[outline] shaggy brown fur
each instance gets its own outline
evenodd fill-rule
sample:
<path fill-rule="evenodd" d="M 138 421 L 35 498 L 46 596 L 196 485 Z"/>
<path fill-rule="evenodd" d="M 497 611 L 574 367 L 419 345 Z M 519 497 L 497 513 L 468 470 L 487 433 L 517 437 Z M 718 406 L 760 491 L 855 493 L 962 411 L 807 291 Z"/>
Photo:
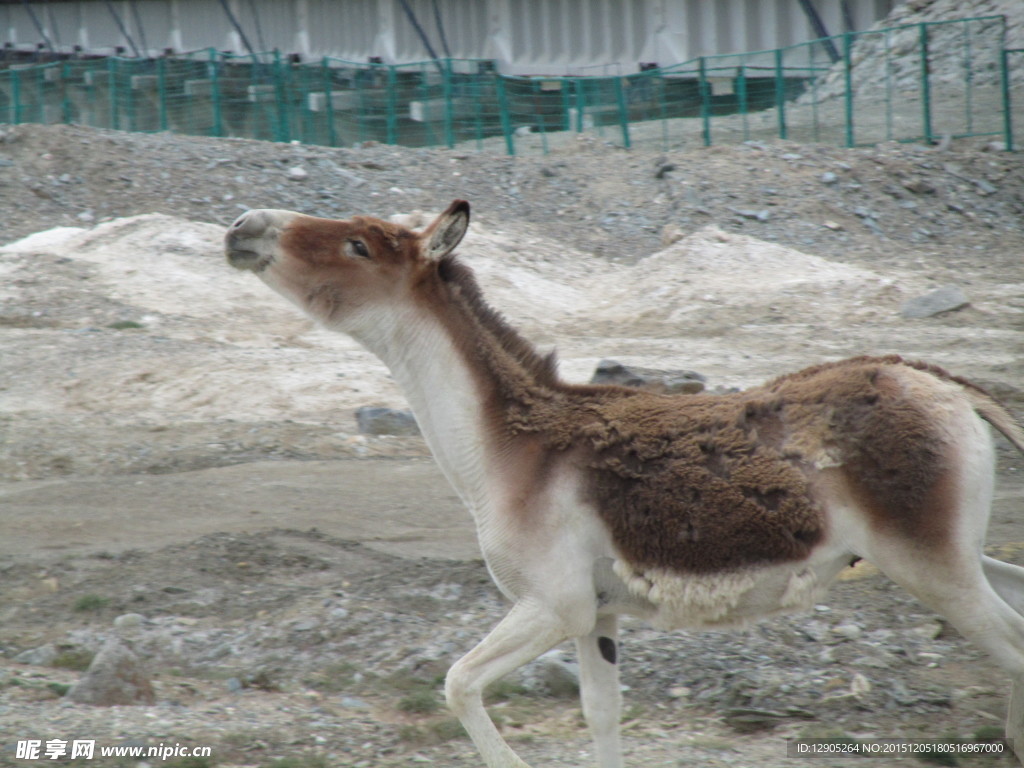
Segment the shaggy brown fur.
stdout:
<path fill-rule="evenodd" d="M 553 357 L 543 357 L 483 301 L 471 270 L 448 259 L 437 269 L 457 314 L 448 321 L 484 384 L 494 434 L 511 450 L 528 445 L 536 466 L 552 466 L 567 459 L 587 471 L 587 501 L 596 507 L 625 558 L 634 566 L 667 568 L 678 572 L 707 573 L 743 566 L 803 559 L 824 535 L 824 518 L 815 485 L 824 472 L 840 472 L 846 484 L 884 528 L 938 545 L 948 526 L 943 518 L 953 490 L 949 485 L 948 446 L 934 430 L 928 403 L 915 402 L 903 392 L 899 371 L 910 367 L 981 393 L 980 389 L 937 368 L 895 357 L 861 357 L 809 368 L 735 395 L 659 395 L 618 386 L 573 386 L 558 380 Z"/>

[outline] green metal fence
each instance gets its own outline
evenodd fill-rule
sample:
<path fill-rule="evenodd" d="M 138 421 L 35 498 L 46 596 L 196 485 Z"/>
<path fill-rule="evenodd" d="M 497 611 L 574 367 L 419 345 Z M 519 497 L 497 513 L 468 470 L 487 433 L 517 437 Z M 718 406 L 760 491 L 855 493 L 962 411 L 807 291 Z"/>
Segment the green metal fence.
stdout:
<path fill-rule="evenodd" d="M 989 136 L 1003 140 L 1008 148 L 1021 145 L 1024 122 L 1024 51 L 1005 49 L 1005 18 L 990 16 L 853 33 L 774 50 L 703 57 L 669 67 L 622 76 L 576 77 L 516 77 L 499 75 L 492 61 L 448 59 L 400 65 L 366 64 L 328 58 L 316 63 L 294 63 L 273 52 L 239 56 L 208 50 L 156 59 L 115 58 L 76 60 L 0 70 L 0 122 L 74 123 L 124 130 L 241 137 L 342 146 L 368 141 L 411 146 L 458 146 L 506 153 L 551 152 L 589 136 L 621 147 L 671 148 L 773 138 L 851 146 L 888 141 L 931 141 L 943 136 Z"/>

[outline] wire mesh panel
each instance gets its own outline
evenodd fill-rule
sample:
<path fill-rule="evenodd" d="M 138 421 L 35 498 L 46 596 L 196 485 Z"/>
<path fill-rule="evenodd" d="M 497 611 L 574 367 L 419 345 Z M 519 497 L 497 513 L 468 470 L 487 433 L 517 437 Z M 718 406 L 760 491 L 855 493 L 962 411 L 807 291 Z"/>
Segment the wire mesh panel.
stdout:
<path fill-rule="evenodd" d="M 43 66 L 25 65 L 14 65 L 0 72 L 0 121 L 13 123 L 26 122 L 36 122 L 43 123 L 64 121 L 61 87 L 62 75 L 59 64 L 48 64 Z"/>
<path fill-rule="evenodd" d="M 189 55 L 161 59 L 158 71 L 158 86 L 162 95 L 162 123 L 165 129 L 184 134 L 217 136 L 226 135 L 220 99 L 221 91 L 219 67 L 216 52 L 208 50 Z"/>
<path fill-rule="evenodd" d="M 370 141 L 411 146 L 443 146 L 512 153 L 556 151 L 585 139 L 620 147 L 673 148 L 776 138 L 850 146 L 889 141 L 935 141 L 942 137 L 993 136 L 1020 147 L 1011 130 L 1024 131 L 1024 53 L 1004 49 L 1005 18 L 990 16 L 851 33 L 774 50 L 702 57 L 669 67 L 632 73 L 568 77 L 519 77 L 498 75 L 495 61 L 451 58 L 396 65 L 358 63 L 329 58 L 311 64 L 283 60 L 278 52 L 231 55 L 210 49 L 154 59 L 110 57 L 0 68 L 0 122 L 72 122 L 105 128 L 305 142 L 338 146 Z"/>
<path fill-rule="evenodd" d="M 1001 76 L 1005 110 L 1004 115 L 1004 139 L 1007 149 L 1018 150 L 1024 148 L 1024 49 L 1008 49 L 1003 52 L 1001 65 L 1002 71 Z"/>
<path fill-rule="evenodd" d="M 1000 136 L 1003 129 L 1001 117 L 1002 79 L 1001 52 L 1005 43 L 1005 18 L 1000 15 L 951 23 L 940 23 L 921 26 L 920 37 L 922 47 L 927 54 L 927 77 L 922 77 L 922 85 L 927 88 L 928 109 L 923 134 L 929 140 L 945 136 Z"/>
<path fill-rule="evenodd" d="M 220 54 L 217 60 L 215 89 L 216 105 L 220 117 L 217 135 L 239 136 L 274 141 L 288 141 L 291 137 L 290 121 L 295 95 L 288 81 L 292 68 L 283 65 L 277 52 L 245 56 Z"/>
<path fill-rule="evenodd" d="M 501 77 L 506 128 L 507 144 L 510 151 L 517 154 L 546 153 L 571 145 L 578 139 L 577 126 L 573 124 L 571 110 L 578 109 L 574 78 Z"/>

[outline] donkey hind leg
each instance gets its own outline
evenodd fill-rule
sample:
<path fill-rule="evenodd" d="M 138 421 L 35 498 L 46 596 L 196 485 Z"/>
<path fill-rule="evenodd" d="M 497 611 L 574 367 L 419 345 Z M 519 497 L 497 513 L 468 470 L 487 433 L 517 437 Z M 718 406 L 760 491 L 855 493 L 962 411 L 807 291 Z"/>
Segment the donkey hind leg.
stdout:
<path fill-rule="evenodd" d="M 488 768 L 530 768 L 527 764 L 515 754 L 500 734 L 484 708 L 482 696 L 486 686 L 542 654 L 572 635 L 557 616 L 546 607 L 520 601 L 480 643 L 451 667 L 446 678 L 445 693 L 449 708 L 459 719 L 474 743 Z"/>
<path fill-rule="evenodd" d="M 619 732 L 621 711 L 621 693 L 618 668 L 618 616 L 611 615 L 599 618 L 593 631 L 588 635 L 577 637 L 576 643 L 580 667 L 580 684 L 583 713 L 591 732 L 599 768 L 621 768 L 622 762 Z"/>
<path fill-rule="evenodd" d="M 1006 731 L 1019 761 L 1024 762 L 1024 616 L 1003 598 L 985 576 L 997 569 L 986 562 L 984 568 L 975 548 L 965 543 L 954 551 L 923 558 L 920 551 L 911 546 L 883 547 L 885 553 L 874 552 L 868 557 L 881 570 L 932 609 L 946 618 L 972 643 L 989 654 L 993 660 L 1008 672 L 1012 683 Z M 1019 588 L 1022 582 L 1013 570 Z"/>
<path fill-rule="evenodd" d="M 1024 614 L 1024 567 L 1008 563 L 985 556 L 982 561 L 986 578 L 999 595 L 1019 613 Z"/>

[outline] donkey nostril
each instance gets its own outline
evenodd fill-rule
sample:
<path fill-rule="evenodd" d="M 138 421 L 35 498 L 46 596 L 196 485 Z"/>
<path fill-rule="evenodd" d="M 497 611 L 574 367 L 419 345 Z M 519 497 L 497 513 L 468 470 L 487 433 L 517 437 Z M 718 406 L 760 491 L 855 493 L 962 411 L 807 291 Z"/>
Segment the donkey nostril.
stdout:
<path fill-rule="evenodd" d="M 230 225 L 230 229 L 234 231 L 239 229 L 245 224 L 247 220 L 250 216 L 251 211 L 247 211 L 243 213 Z"/>
<path fill-rule="evenodd" d="M 269 223 L 268 218 L 261 209 L 254 209 L 245 212 L 238 217 L 233 223 L 228 230 L 230 234 L 242 237 L 254 238 L 262 236 L 265 232 Z"/>

